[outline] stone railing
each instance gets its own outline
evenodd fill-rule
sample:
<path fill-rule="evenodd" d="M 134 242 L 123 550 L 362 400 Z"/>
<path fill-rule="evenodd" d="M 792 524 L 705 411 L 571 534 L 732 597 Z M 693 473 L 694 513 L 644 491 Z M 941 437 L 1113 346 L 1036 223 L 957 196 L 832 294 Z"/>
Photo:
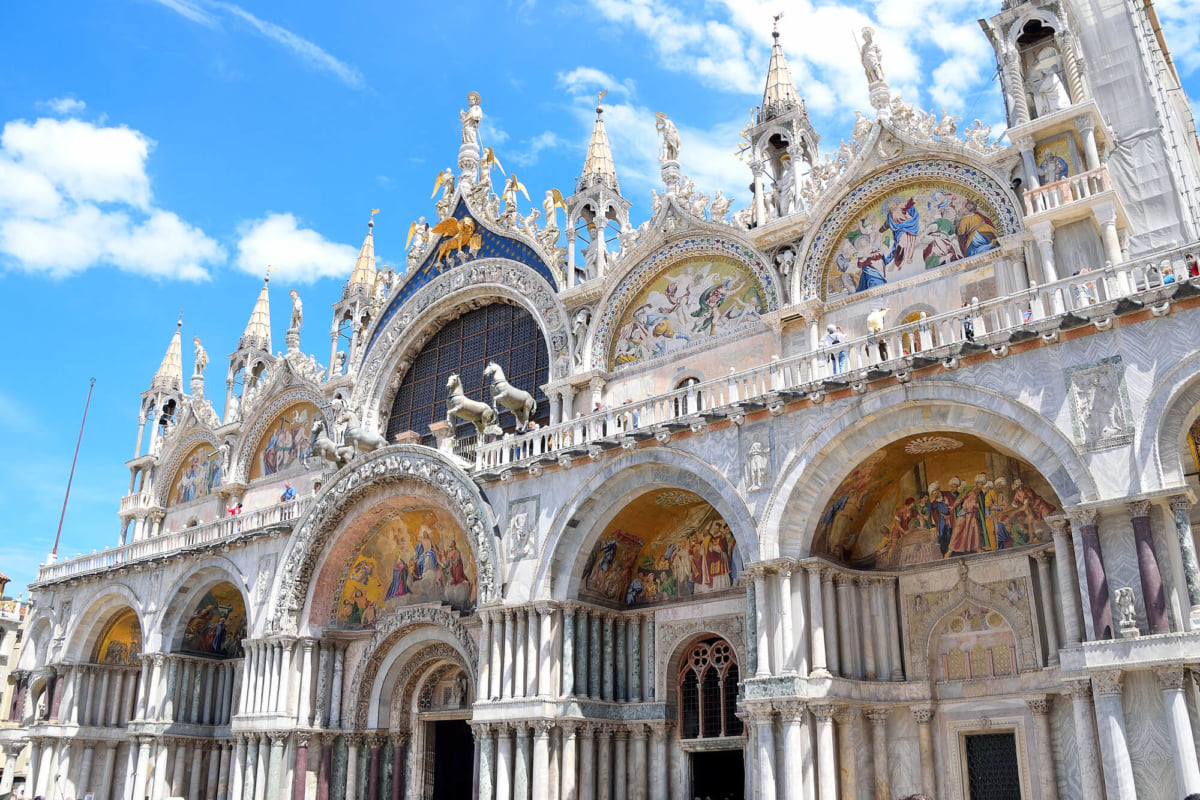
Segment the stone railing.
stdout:
<path fill-rule="evenodd" d="M 122 546 L 39 566 L 37 583 L 56 581 L 111 569 L 136 562 L 161 557 L 180 551 L 205 547 L 264 528 L 281 525 L 299 518 L 307 509 L 312 499 L 306 498 L 281 503 L 153 537 Z"/>
<path fill-rule="evenodd" d="M 1087 198 L 1111 189 L 1112 185 L 1107 166 L 1102 164 L 1100 167 L 1025 191 L 1024 200 L 1027 215 L 1040 214 Z"/>
<path fill-rule="evenodd" d="M 126 514 L 138 510 L 143 510 L 153 507 L 154 503 L 154 498 L 150 493 L 144 492 L 138 492 L 121 498 L 119 512 L 121 514 Z"/>
<path fill-rule="evenodd" d="M 819 396 L 851 385 L 865 390 L 865 382 L 940 363 L 954 364 L 957 357 L 992 350 L 997 356 L 1007 355 L 1009 345 L 1042 336 L 1051 339 L 1057 332 L 1104 320 L 1164 301 L 1178 293 L 1200 294 L 1200 280 L 1186 281 L 1185 252 L 1196 253 L 1197 245 L 1160 251 L 1142 259 L 1081 274 L 916 321 L 784 359 L 772 358 L 769 363 L 660 395 L 581 416 L 523 434 L 473 445 L 476 472 L 500 474 L 516 465 L 594 454 L 594 449 L 632 444 L 652 436 L 667 438 L 672 431 L 701 427 L 708 421 L 769 407 L 779 411 L 788 400 Z M 1174 285 L 1163 285 L 1161 275 L 1168 264 L 1181 279 Z"/>

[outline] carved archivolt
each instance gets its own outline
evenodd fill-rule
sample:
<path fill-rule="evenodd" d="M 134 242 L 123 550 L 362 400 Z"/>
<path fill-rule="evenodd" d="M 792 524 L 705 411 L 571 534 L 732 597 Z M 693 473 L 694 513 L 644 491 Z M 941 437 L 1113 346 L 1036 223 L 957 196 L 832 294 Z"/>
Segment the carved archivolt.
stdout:
<path fill-rule="evenodd" d="M 350 697 L 354 698 L 354 710 L 356 726 L 359 730 L 366 729 L 371 700 L 370 695 L 380 667 L 394 645 L 416 629 L 428 626 L 438 627 L 452 634 L 458 645 L 458 649 L 442 642 L 423 648 L 408 661 L 395 686 L 404 686 L 412 672 L 435 658 L 449 659 L 462 666 L 472 675 L 476 671 L 478 656 L 474 644 L 454 613 L 441 606 L 415 606 L 398 612 L 387 618 L 375 632 L 367 648 L 368 654 L 360 663 L 351 682 Z M 462 653 L 467 654 L 468 663 L 464 663 Z"/>
<path fill-rule="evenodd" d="M 546 339 L 552 378 L 566 377 L 570 366 L 570 338 L 567 315 L 552 286 L 532 268 L 506 259 L 481 259 L 442 274 L 414 294 L 408 301 L 380 320 L 370 338 L 351 400 L 353 407 L 363 409 L 365 419 L 381 419 L 390 403 L 390 397 L 399 385 L 399 378 L 424 342 L 443 323 L 461 314 L 464 308 L 476 307 L 500 300 L 511 302 L 529 311 Z"/>
<path fill-rule="evenodd" d="M 248 429 L 244 429 L 241 437 L 233 476 L 229 476 L 229 480 L 245 481 L 250 473 L 251 460 L 262 437 L 281 412 L 298 403 L 307 402 L 317 407 L 322 414 L 326 430 L 333 430 L 330 421 L 333 416 L 332 407 L 328 399 L 309 389 L 298 387 L 285 392 L 274 399 L 267 405 L 256 408 L 254 422 Z"/>
<path fill-rule="evenodd" d="M 216 450 L 220 445 L 220 440 L 208 429 L 201 428 L 192 431 L 177 444 L 172 447 L 171 456 L 160 476 L 165 476 L 165 480 L 156 480 L 155 493 L 155 504 L 161 507 L 166 506 L 173 479 L 185 459 L 198 444 L 209 443 Z M 227 480 L 227 476 L 221 476 L 222 484 Z"/>
<path fill-rule="evenodd" d="M 432 487 L 445 497 L 464 522 L 464 531 L 472 549 L 477 568 L 478 602 L 484 604 L 495 599 L 496 525 L 494 513 L 471 478 L 435 450 L 417 445 L 394 445 L 355 459 L 350 466 L 336 473 L 305 516 L 298 522 L 289 541 L 286 558 L 277 580 L 276 601 L 267 627 L 270 633 L 295 633 L 317 561 L 338 524 L 368 492 L 391 485 L 414 481 Z M 399 620 L 404 620 L 409 611 L 402 611 L 389 618 L 388 628 Z"/>

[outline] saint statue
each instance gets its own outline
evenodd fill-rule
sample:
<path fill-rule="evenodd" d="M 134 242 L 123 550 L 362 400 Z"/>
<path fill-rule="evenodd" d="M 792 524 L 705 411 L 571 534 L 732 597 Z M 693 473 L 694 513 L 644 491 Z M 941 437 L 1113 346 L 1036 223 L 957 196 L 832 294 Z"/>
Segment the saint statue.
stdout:
<path fill-rule="evenodd" d="M 863 42 L 861 49 L 861 59 L 869 84 L 882 83 L 886 81 L 882 65 L 882 55 L 880 47 L 873 41 L 874 31 L 870 26 L 862 28 Z"/>
<path fill-rule="evenodd" d="M 460 111 L 460 119 L 462 123 L 462 144 L 478 146 L 478 129 L 482 119 L 481 98 L 477 92 L 472 91 L 468 95 L 468 110 Z"/>
<path fill-rule="evenodd" d="M 195 358 L 195 370 L 194 374 L 198 376 L 202 376 L 209 360 L 206 350 L 202 345 L 199 337 L 194 337 L 193 339 Z"/>
<path fill-rule="evenodd" d="M 678 161 L 680 146 L 680 139 L 676 128 L 672 121 L 668 119 L 664 113 L 656 111 L 656 129 L 660 136 L 660 148 L 659 159 L 662 164 Z"/>
<path fill-rule="evenodd" d="M 292 303 L 292 308 L 289 328 L 299 331 L 302 326 L 302 302 L 297 291 L 293 289 L 289 293 Z"/>
<path fill-rule="evenodd" d="M 1040 117 L 1057 111 L 1071 104 L 1068 92 L 1056 67 L 1050 67 L 1038 71 L 1033 78 L 1034 102 L 1036 115 Z"/>

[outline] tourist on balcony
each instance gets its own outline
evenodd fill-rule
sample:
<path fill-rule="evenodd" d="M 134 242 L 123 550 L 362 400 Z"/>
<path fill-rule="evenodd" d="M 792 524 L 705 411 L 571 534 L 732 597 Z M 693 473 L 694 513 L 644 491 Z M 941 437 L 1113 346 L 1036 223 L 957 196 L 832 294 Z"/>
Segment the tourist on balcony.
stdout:
<path fill-rule="evenodd" d="M 1189 253 L 1185 255 L 1185 263 L 1189 277 L 1196 277 L 1200 276 L 1200 264 L 1194 255 Z"/>
<path fill-rule="evenodd" d="M 963 335 L 966 341 L 973 343 L 975 339 L 973 319 L 971 314 L 969 301 L 964 301 L 962 308 L 966 310 L 962 320 Z"/>
<path fill-rule="evenodd" d="M 284 491 L 280 498 L 280 502 L 285 502 L 293 500 L 296 498 L 296 492 L 291 483 L 286 481 Z"/>
<path fill-rule="evenodd" d="M 1176 282 L 1176 277 L 1173 270 L 1173 268 L 1169 265 L 1163 267 L 1162 279 L 1163 285 L 1172 284 Z"/>
<path fill-rule="evenodd" d="M 841 349 L 835 355 L 832 351 L 828 355 L 831 373 L 836 375 L 845 370 L 847 357 L 845 349 Z M 840 327 L 832 324 L 827 326 L 827 332 L 824 338 L 824 343 L 826 347 L 831 347 L 842 342 L 844 337 L 844 333 Z"/>

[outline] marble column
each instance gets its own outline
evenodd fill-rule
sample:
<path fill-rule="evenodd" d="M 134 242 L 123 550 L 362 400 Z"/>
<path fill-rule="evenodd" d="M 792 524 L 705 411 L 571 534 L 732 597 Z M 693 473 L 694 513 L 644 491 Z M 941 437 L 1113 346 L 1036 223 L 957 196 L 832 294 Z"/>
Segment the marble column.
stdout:
<path fill-rule="evenodd" d="M 104 668 L 101 673 L 98 701 L 93 712 L 94 724 L 104 726 L 112 724 L 109 718 L 110 713 L 119 703 L 109 703 L 111 682 L 114 672 L 113 668 Z"/>
<path fill-rule="evenodd" d="M 311 697 L 312 693 L 313 659 L 313 651 L 315 644 L 314 639 L 306 638 L 301 642 L 302 654 L 299 693 L 299 704 L 297 720 L 298 724 L 303 727 L 310 727 L 312 723 L 312 706 Z"/>
<path fill-rule="evenodd" d="M 157 718 L 169 721 L 174 721 L 181 718 L 176 709 L 176 696 L 179 685 L 179 679 L 180 661 L 178 657 L 163 658 L 165 673 L 165 686 L 162 692 L 161 700 L 157 706 L 160 713 Z M 184 685 L 186 685 L 186 670 L 184 676 Z"/>
<path fill-rule="evenodd" d="M 562 731 L 561 782 L 560 800 L 578 800 L 579 796 L 578 766 L 577 759 L 577 737 L 578 725 L 573 722 L 564 722 L 559 725 Z"/>
<path fill-rule="evenodd" d="M 1096 704 L 1097 727 L 1101 737 L 1106 791 L 1108 800 L 1137 800 L 1133 774 L 1128 748 L 1124 716 L 1121 697 L 1122 687 L 1122 673 L 1118 669 L 1093 674 L 1093 691 Z"/>
<path fill-rule="evenodd" d="M 547 604 L 540 604 L 537 608 L 540 629 L 538 639 L 539 664 L 538 668 L 537 693 L 539 697 L 551 698 L 555 696 L 553 681 L 553 652 L 555 642 L 553 628 L 554 607 Z"/>
<path fill-rule="evenodd" d="M 629 761 L 628 754 L 629 730 L 624 727 L 617 727 L 613 733 L 614 743 L 613 788 L 613 800 L 627 800 L 629 795 L 628 788 L 629 777 L 628 772 Z"/>
<path fill-rule="evenodd" d="M 367 738 L 369 750 L 367 790 L 368 800 L 380 800 L 381 756 L 381 750 L 386 741 L 386 737 L 379 735 L 372 735 Z"/>
<path fill-rule="evenodd" d="M 75 788 L 75 795 L 81 797 L 87 793 L 91 787 L 91 774 L 93 765 L 96 742 L 91 740 L 85 740 L 83 744 L 84 751 L 77 782 Z"/>
<path fill-rule="evenodd" d="M 643 642 L 645 653 L 645 663 L 643 685 L 643 700 L 648 703 L 655 699 L 656 661 L 655 644 L 655 612 L 647 611 L 643 618 Z"/>
<path fill-rule="evenodd" d="M 865 577 L 861 577 L 856 580 L 858 589 L 859 609 L 858 620 L 861 630 L 861 641 L 863 668 L 863 674 L 867 680 L 874 680 L 878 677 L 875 653 L 874 628 L 877 622 L 876 615 L 872 607 L 871 599 L 873 580 Z"/>
<path fill-rule="evenodd" d="M 1090 685 L 1087 681 L 1072 684 L 1070 688 L 1076 743 L 1077 759 L 1081 782 L 1082 796 L 1086 798 L 1103 798 L 1100 761 L 1097 738 L 1092 712 L 1092 695 Z"/>
<path fill-rule="evenodd" d="M 251 703 L 252 672 L 254 660 L 254 648 L 252 643 L 244 640 L 243 647 L 245 654 L 242 661 L 242 667 L 244 678 L 241 683 L 239 692 L 237 713 L 246 713 L 252 710 Z"/>
<path fill-rule="evenodd" d="M 885 707 L 873 707 L 865 709 L 864 713 L 871 724 L 872 732 L 874 781 L 875 790 L 874 795 L 876 800 L 890 800 L 890 784 L 887 741 L 887 721 L 889 714 L 889 709 Z"/>
<path fill-rule="evenodd" d="M 488 661 L 489 680 L 490 684 L 489 689 L 482 697 L 499 700 L 503 693 L 503 651 L 505 618 L 501 609 L 488 612 L 491 624 L 490 657 Z"/>
<path fill-rule="evenodd" d="M 478 647 L 479 657 L 479 681 L 476 691 L 477 700 L 487 700 L 490 696 L 489 692 L 490 686 L 490 671 L 491 661 L 489 657 L 492 631 L 491 616 L 487 610 L 479 609 L 477 612 L 481 623 L 480 627 Z"/>
<path fill-rule="evenodd" d="M 205 780 L 205 787 L 204 800 L 217 800 L 220 762 L 220 755 L 224 748 L 220 742 L 212 742 L 203 748 L 207 754 L 207 774 Z"/>
<path fill-rule="evenodd" d="M 219 743 L 220 751 L 219 758 L 216 800 L 229 800 L 232 796 L 229 791 L 230 787 L 229 781 L 230 777 L 231 758 L 233 749 L 233 743 L 228 741 Z"/>
<path fill-rule="evenodd" d="M 255 778 L 254 789 L 255 800 L 265 800 L 270 796 L 274 800 L 273 796 L 268 793 L 271 777 L 271 734 L 265 733 L 259 736 L 257 741 L 258 753 L 258 767 Z"/>
<path fill-rule="evenodd" d="M 776 800 L 777 792 L 776 763 L 776 752 L 774 740 L 774 726 L 773 713 L 769 707 L 755 710 L 749 717 L 755 727 L 756 741 L 756 755 L 754 767 L 757 772 L 758 788 L 758 797 L 762 800 Z"/>
<path fill-rule="evenodd" d="M 594 743 L 595 726 L 591 723 L 584 723 L 580 726 L 577 744 L 579 768 L 578 791 L 578 800 L 596 800 L 595 759 L 595 748 Z"/>
<path fill-rule="evenodd" d="M 803 776 L 802 752 L 805 748 L 803 743 L 804 725 L 806 710 L 804 704 L 798 701 L 781 701 L 778 706 L 783 726 L 783 745 L 784 757 L 783 770 L 784 784 L 783 797 L 787 800 L 805 800 L 805 791 Z"/>
<path fill-rule="evenodd" d="M 506 699 L 513 698 L 515 671 L 515 626 L 514 612 L 510 609 L 503 610 L 504 625 L 503 672 L 501 688 L 501 698 Z"/>
<path fill-rule="evenodd" d="M 818 704 L 809 708 L 816 722 L 817 782 L 817 792 L 816 797 L 820 800 L 837 800 L 837 771 L 833 722 L 835 707 L 830 704 Z"/>
<path fill-rule="evenodd" d="M 855 659 L 854 646 L 855 638 L 854 619 L 853 576 L 838 572 L 835 577 L 837 590 L 837 617 L 839 624 L 841 674 L 846 677 L 862 679 L 863 673 L 861 661 Z"/>
<path fill-rule="evenodd" d="M 905 677 L 900 644 L 900 625 L 897 605 L 898 601 L 895 587 L 899 579 L 892 577 L 888 577 L 880 580 L 880 596 L 884 606 L 887 629 L 887 638 L 889 657 L 891 664 L 889 679 L 897 682 L 904 681 Z"/>
<path fill-rule="evenodd" d="M 1149 517 L 1151 502 L 1147 500 L 1140 500 L 1129 503 L 1139 569 L 1139 575 L 1150 634 L 1169 633 L 1170 627 L 1167 614 L 1162 577 L 1154 546 Z"/>
<path fill-rule="evenodd" d="M 1191 499 L 1186 495 L 1178 495 L 1170 497 L 1169 506 L 1172 512 L 1184 571 L 1184 576 L 1190 608 L 1189 620 L 1190 630 L 1200 630 L 1200 567 L 1198 563 L 1189 514 Z"/>
<path fill-rule="evenodd" d="M 933 716 L 933 710 L 931 706 L 915 706 L 910 709 L 918 728 L 920 762 L 921 790 L 932 799 L 936 790 L 936 768 L 931 723 Z M 1044 746 L 1046 752 L 1052 755 L 1051 745 L 1047 742 Z M 1049 800 L 1049 796 L 1043 794 L 1043 800 Z"/>
<path fill-rule="evenodd" d="M 593 611 L 590 615 L 588 651 L 589 672 L 588 681 L 588 696 L 595 700 L 601 699 L 603 690 L 602 685 L 602 672 L 601 629 L 603 625 L 603 614 Z"/>
<path fill-rule="evenodd" d="M 1079 645 L 1082 640 L 1080 621 L 1080 597 L 1075 578 L 1075 561 L 1070 533 L 1065 518 L 1049 520 L 1053 536 L 1055 565 L 1058 582 L 1058 596 L 1061 603 L 1063 622 L 1063 636 L 1065 647 Z"/>
<path fill-rule="evenodd" d="M 614 697 L 614 617 L 610 614 L 604 614 L 602 626 L 602 649 L 600 653 L 601 657 L 602 667 L 601 698 L 606 701 L 612 701 Z"/>
<path fill-rule="evenodd" d="M 295 760 L 293 772 L 293 782 L 291 794 L 293 800 L 305 800 L 308 765 L 308 748 L 310 737 L 307 733 L 297 733 L 295 740 Z"/>
<path fill-rule="evenodd" d="M 1094 509 L 1076 509 L 1071 514 L 1072 521 L 1079 525 L 1079 530 L 1084 552 L 1085 575 L 1088 587 L 1089 604 L 1093 625 L 1094 640 L 1113 639 L 1113 626 L 1110 595 L 1098 531 L 1099 512 Z"/>
<path fill-rule="evenodd" d="M 115 786 L 117 752 L 121 742 L 111 740 L 105 742 L 105 750 L 102 768 L 101 777 L 98 783 L 98 790 L 95 794 L 95 800 L 108 800 L 112 797 Z"/>
<path fill-rule="evenodd" d="M 779 659 L 780 672 L 786 674 L 795 673 L 795 646 L 793 625 L 792 592 L 791 578 L 793 567 L 789 564 L 782 565 L 777 574 L 782 633 L 782 652 Z"/>
<path fill-rule="evenodd" d="M 531 755 L 530 727 L 523 723 L 516 723 L 515 728 L 515 744 L 513 790 L 513 800 L 530 800 L 531 782 L 530 768 L 531 764 Z"/>
<path fill-rule="evenodd" d="M 334 642 L 331 695 L 329 712 L 330 718 L 329 727 L 335 729 L 341 728 L 341 705 L 344 663 L 344 650 L 340 642 Z"/>
<path fill-rule="evenodd" d="M 235 748 L 232 761 L 232 771 L 228 788 L 228 794 L 221 800 L 244 800 L 245 794 L 245 783 L 247 760 L 247 744 L 246 737 L 242 734 L 235 734 Z"/>
<path fill-rule="evenodd" d="M 168 740 L 173 747 L 173 765 L 171 774 L 170 795 L 177 797 L 183 795 L 186 770 L 185 762 L 188 740 L 176 738 L 172 740 Z"/>
<path fill-rule="evenodd" d="M 1057 800 L 1057 782 L 1052 740 L 1049 724 L 1049 699 L 1044 697 L 1029 699 L 1026 702 L 1034 718 L 1036 739 L 1034 743 L 1038 753 L 1040 780 L 1040 797 L 1046 800 Z"/>
<path fill-rule="evenodd" d="M 148 777 L 151 765 L 151 746 L 154 740 L 152 736 L 136 736 L 135 740 L 137 752 L 135 772 L 133 776 L 133 790 L 129 800 L 144 800 L 148 795 Z M 31 755 L 30 767 L 30 775 L 36 776 L 33 760 Z M 36 739 L 32 746 L 36 747 Z"/>
<path fill-rule="evenodd" d="M 827 668 L 832 675 L 843 675 L 839 651 L 839 634 L 833 571 L 827 568 L 816 568 L 820 574 L 821 592 L 822 600 L 821 605 L 826 645 L 825 649 L 826 663 Z"/>
<path fill-rule="evenodd" d="M 190 746 L 192 756 L 189 774 L 189 785 L 187 797 L 199 800 L 202 780 L 204 776 L 203 762 L 205 746 L 202 742 L 192 742 Z"/>
<path fill-rule="evenodd" d="M 583 608 L 577 608 L 575 624 L 574 653 L 574 694 L 580 696 L 588 696 L 588 684 L 590 673 L 588 658 L 590 625 L 589 620 L 589 612 Z"/>
<path fill-rule="evenodd" d="M 527 620 L 525 628 L 526 638 L 523 644 L 526 651 L 525 664 L 525 677 L 523 687 L 523 696 L 528 697 L 536 697 L 538 692 L 538 675 L 540 667 L 540 628 L 539 617 L 536 607 L 530 606 L 525 609 Z"/>
<path fill-rule="evenodd" d="M 648 787 L 647 783 L 648 771 L 647 727 L 640 723 L 634 725 L 631 731 L 631 739 L 633 755 L 633 764 L 631 774 L 632 779 L 629 800 L 648 800 Z"/>
<path fill-rule="evenodd" d="M 243 785 L 242 800 L 254 800 L 258 768 L 258 734 L 248 734 L 243 740 L 246 748 L 243 775 Z"/>
<path fill-rule="evenodd" d="M 807 564 L 802 570 L 808 596 L 808 611 L 807 618 L 808 626 L 811 675 L 815 677 L 824 677 L 829 673 L 826 658 L 825 626 L 820 579 L 820 567 L 815 564 Z"/>
<path fill-rule="evenodd" d="M 613 760 L 612 756 L 613 740 L 613 732 L 610 725 L 599 725 L 596 732 L 597 768 L 597 787 L 596 796 L 597 800 L 612 800 L 612 786 L 613 776 L 612 772 Z"/>
<path fill-rule="evenodd" d="M 620 702 L 628 702 L 629 683 L 628 679 L 627 640 L 627 620 L 623 616 L 615 619 L 615 651 L 614 699 Z"/>
<path fill-rule="evenodd" d="M 652 723 L 651 727 L 654 741 L 654 769 L 651 770 L 653 781 L 651 796 L 652 800 L 669 800 L 669 772 L 668 743 L 671 733 L 672 726 L 668 723 Z"/>
<path fill-rule="evenodd" d="M 1174 770 L 1178 796 L 1183 797 L 1200 791 L 1200 764 L 1197 759 L 1197 751 L 1184 692 L 1187 678 L 1184 668 L 1179 666 L 1156 668 L 1155 673 L 1161 688 L 1164 707 L 1167 714 L 1167 728 L 1172 741 Z"/>
<path fill-rule="evenodd" d="M 392 800 L 403 800 L 405 775 L 404 776 L 405 754 L 409 736 L 407 732 L 391 732 L 392 750 L 391 791 L 390 796 Z M 479 739 L 480 732 L 476 731 L 476 737 L 480 742 L 480 762 L 482 775 L 483 754 L 489 742 L 487 738 Z M 489 774 L 488 790 L 493 787 L 492 778 Z M 486 799 L 491 800 L 490 793 Z M 481 791 L 480 797 L 485 797 Z"/>
<path fill-rule="evenodd" d="M 635 702 L 641 702 L 643 698 L 642 675 L 642 659 L 641 622 L 640 618 L 635 616 L 629 625 L 629 660 L 630 668 L 629 684 L 630 701 Z"/>
<path fill-rule="evenodd" d="M 766 574 L 762 568 L 758 568 L 750 573 L 753 577 L 755 601 L 755 616 L 757 663 L 754 677 L 761 678 L 769 677 L 771 673 L 771 666 L 769 648 L 769 627 L 767 619 L 767 605 L 768 599 L 766 585 Z"/>
<path fill-rule="evenodd" d="M 562 643 L 561 666 L 561 694 L 565 697 L 571 696 L 575 689 L 575 608 L 570 605 L 564 605 L 562 609 Z"/>
<path fill-rule="evenodd" d="M 512 640 L 514 652 L 513 682 L 512 697 L 526 697 L 526 667 L 528 651 L 527 645 L 527 608 L 514 609 L 515 628 Z"/>
<path fill-rule="evenodd" d="M 1041 618 L 1046 637 L 1047 647 L 1047 665 L 1057 665 L 1059 661 L 1059 649 L 1053 588 L 1050 575 L 1049 554 L 1045 551 L 1040 551 L 1032 555 L 1037 566 L 1042 614 Z"/>
<path fill-rule="evenodd" d="M 513 739 L 511 729 L 507 723 L 499 723 L 495 726 L 497 743 L 496 752 L 496 778 L 495 782 L 496 792 L 496 800 L 513 800 L 513 779 L 514 775 L 513 764 Z"/>
<path fill-rule="evenodd" d="M 333 773 L 333 759 L 334 749 L 337 737 L 331 734 L 325 734 L 320 737 L 321 752 L 317 780 L 317 800 L 329 800 L 331 781 Z"/>
<path fill-rule="evenodd" d="M 546 720 L 537 720 L 531 723 L 534 736 L 532 764 L 532 800 L 547 800 L 550 796 L 550 735 L 553 728 L 553 722 Z"/>

